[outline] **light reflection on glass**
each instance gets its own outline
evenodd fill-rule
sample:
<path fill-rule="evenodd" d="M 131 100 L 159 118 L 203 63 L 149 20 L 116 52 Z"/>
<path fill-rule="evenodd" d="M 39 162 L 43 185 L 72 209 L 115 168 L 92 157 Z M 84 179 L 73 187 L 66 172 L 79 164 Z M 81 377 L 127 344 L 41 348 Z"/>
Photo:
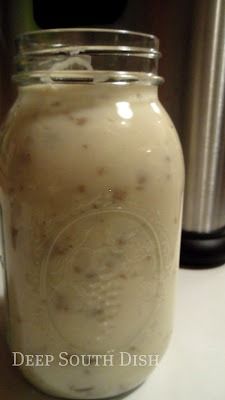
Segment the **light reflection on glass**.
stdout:
<path fill-rule="evenodd" d="M 123 101 L 123 102 L 116 102 L 117 112 L 121 118 L 127 119 L 131 119 L 133 116 L 133 112 L 130 106 L 130 103 L 128 102 Z"/>
<path fill-rule="evenodd" d="M 159 114 L 160 114 L 160 109 L 156 102 L 151 102 L 150 105 L 152 107 L 153 111 Z"/>

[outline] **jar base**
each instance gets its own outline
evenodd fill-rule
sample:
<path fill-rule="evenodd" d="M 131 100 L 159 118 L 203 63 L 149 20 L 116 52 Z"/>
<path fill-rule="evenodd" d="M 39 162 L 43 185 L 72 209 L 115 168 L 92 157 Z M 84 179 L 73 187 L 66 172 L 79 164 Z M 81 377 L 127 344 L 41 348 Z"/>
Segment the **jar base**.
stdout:
<path fill-rule="evenodd" d="M 79 400 L 121 400 L 125 398 L 130 394 L 134 392 L 144 384 L 148 376 L 144 378 L 141 382 L 137 384 L 133 387 L 127 390 L 122 391 L 124 390 L 121 389 L 120 393 L 116 394 L 112 394 L 108 396 L 103 396 L 93 397 L 89 396 L 83 397 L 80 394 L 78 397 L 73 395 L 69 396 L 57 394 L 54 390 L 43 389 L 39 386 L 29 377 L 25 374 L 23 370 L 20 369 L 20 372 L 25 381 L 30 385 L 34 387 L 37 391 L 54 398 L 64 399 Z"/>

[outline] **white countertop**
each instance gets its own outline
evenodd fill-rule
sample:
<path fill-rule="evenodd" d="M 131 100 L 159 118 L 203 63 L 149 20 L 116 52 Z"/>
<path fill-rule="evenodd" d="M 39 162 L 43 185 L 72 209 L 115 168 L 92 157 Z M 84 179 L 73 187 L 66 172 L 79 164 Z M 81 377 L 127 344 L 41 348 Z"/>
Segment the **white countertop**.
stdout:
<path fill-rule="evenodd" d="M 169 347 L 163 360 L 146 382 L 147 383 L 125 398 L 129 400 L 225 400 L 225 266 L 206 270 L 179 270 L 175 323 L 173 336 Z M 17 369 L 10 366 L 10 358 L 5 343 L 0 320 L 0 400 L 41 400 L 54 399 L 40 393 L 22 379 Z M 1 276 L 0 278 L 0 296 L 2 293 Z"/>

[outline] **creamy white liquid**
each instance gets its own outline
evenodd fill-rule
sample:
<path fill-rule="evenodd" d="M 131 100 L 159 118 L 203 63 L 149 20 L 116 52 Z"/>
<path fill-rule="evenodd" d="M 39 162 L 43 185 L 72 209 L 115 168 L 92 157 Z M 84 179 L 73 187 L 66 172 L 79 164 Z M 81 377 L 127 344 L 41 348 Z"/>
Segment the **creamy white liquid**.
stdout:
<path fill-rule="evenodd" d="M 102 398 L 112 396 L 131 389 L 140 384 L 154 367 L 119 366 L 120 352 L 127 352 L 131 354 L 160 354 L 160 359 L 166 348 L 171 332 L 175 276 L 178 264 L 183 183 L 183 160 L 176 132 L 168 116 L 157 99 L 156 88 L 132 84 L 125 86 L 104 84 L 92 85 L 46 85 L 25 86 L 20 92 L 19 97 L 10 117 L 10 126 L 5 134 L 1 149 L 2 195 L 8 285 L 10 346 L 12 351 L 19 351 L 25 354 L 53 354 L 56 361 L 49 367 L 21 367 L 22 372 L 37 387 L 50 394 L 67 398 Z M 114 366 L 58 366 L 60 351 L 70 354 L 112 354 Z"/>

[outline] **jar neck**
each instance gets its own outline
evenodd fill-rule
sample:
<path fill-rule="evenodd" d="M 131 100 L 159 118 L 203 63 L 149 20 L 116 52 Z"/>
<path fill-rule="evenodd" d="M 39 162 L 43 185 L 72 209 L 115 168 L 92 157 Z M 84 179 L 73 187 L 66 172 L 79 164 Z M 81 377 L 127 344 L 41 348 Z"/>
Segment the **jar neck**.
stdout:
<path fill-rule="evenodd" d="M 144 82 L 146 84 L 157 85 L 163 81 L 157 74 L 158 68 L 158 61 L 160 54 L 158 49 L 159 45 L 158 39 L 154 36 L 134 32 L 105 29 L 70 29 L 68 30 L 48 30 L 26 33 L 20 36 L 17 41 L 16 72 L 14 79 L 21 85 L 40 83 L 118 83 Z"/>

